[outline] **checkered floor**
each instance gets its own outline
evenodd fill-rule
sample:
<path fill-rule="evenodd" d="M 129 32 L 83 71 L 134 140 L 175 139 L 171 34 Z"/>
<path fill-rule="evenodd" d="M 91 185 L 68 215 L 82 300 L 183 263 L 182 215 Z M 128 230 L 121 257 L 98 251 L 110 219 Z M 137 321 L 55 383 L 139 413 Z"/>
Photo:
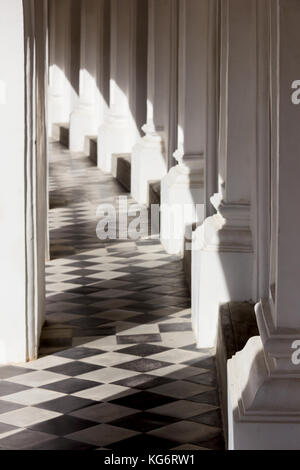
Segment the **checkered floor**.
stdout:
<path fill-rule="evenodd" d="M 47 264 L 47 317 L 41 340 L 40 359 L 31 363 L 0 368 L 0 449 L 17 449 L 74 450 L 107 449 L 119 450 L 132 448 L 149 450 L 176 449 L 220 449 L 224 447 L 217 390 L 214 359 L 210 351 L 196 349 L 190 321 L 190 297 L 186 286 L 181 262 L 178 258 L 167 255 L 158 241 L 142 236 L 136 241 L 99 240 L 96 235 L 96 208 L 100 202 L 116 204 L 118 195 L 126 194 L 113 178 L 90 165 L 89 160 L 81 155 L 72 154 L 54 142 L 51 146 L 50 175 L 50 216 L 52 261 Z"/>

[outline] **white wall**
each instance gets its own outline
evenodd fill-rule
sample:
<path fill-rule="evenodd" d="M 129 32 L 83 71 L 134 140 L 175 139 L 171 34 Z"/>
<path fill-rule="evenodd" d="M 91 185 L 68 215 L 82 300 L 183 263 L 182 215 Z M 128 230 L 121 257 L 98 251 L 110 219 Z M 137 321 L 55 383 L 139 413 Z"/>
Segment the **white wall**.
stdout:
<path fill-rule="evenodd" d="M 0 0 L 0 84 L 1 88 L 0 109 L 1 148 L 0 169 L 0 259 L 1 302 L 0 321 L 0 363 L 11 359 L 17 361 L 24 360 L 26 347 L 25 342 L 25 245 L 25 220 L 24 207 L 25 203 L 24 160 L 24 64 L 23 13 L 21 4 L 19 0 Z"/>
<path fill-rule="evenodd" d="M 45 174 L 45 163 L 39 162 L 39 170 L 36 166 L 35 131 L 35 103 L 34 96 L 35 74 L 29 72 L 33 57 L 34 11 L 37 2 L 45 8 L 46 2 L 31 1 L 25 3 L 27 61 L 25 69 L 24 52 L 24 18 L 23 3 L 18 0 L 0 0 L 0 135 L 1 147 L 0 170 L 0 311 L 0 363 L 25 361 L 31 353 L 28 348 L 29 333 L 27 328 L 29 323 L 34 325 L 32 340 L 35 342 L 42 322 L 45 245 L 45 184 L 40 180 L 41 186 L 36 188 L 30 186 L 30 180 L 35 183 L 37 174 Z M 31 298 L 28 289 L 28 280 L 31 276 L 31 290 L 37 298 Z M 41 50 L 37 61 L 38 67 L 44 57 L 45 51 Z M 39 197 L 43 195 L 43 199 L 38 199 L 39 209 L 36 205 L 35 188 Z M 40 109 L 40 126 L 43 121 L 44 111 Z M 44 157 L 41 144 L 38 154 L 40 159 Z M 40 290 L 33 284 L 38 277 Z M 38 213 L 44 213 L 44 219 L 38 220 Z M 39 233 L 41 243 L 37 243 L 37 233 Z M 29 272 L 29 266 L 33 266 L 34 272 Z M 25 108 L 25 95 L 27 100 L 27 105 Z M 32 220 L 32 226 L 26 223 Z M 40 81 L 45 77 L 40 76 Z"/>

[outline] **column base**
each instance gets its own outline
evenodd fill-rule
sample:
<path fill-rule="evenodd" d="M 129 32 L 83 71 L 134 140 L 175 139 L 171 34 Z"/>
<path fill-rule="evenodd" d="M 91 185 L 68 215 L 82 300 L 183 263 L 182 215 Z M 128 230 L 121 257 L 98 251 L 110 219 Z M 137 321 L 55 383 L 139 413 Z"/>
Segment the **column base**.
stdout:
<path fill-rule="evenodd" d="M 177 165 L 169 170 L 168 174 L 162 179 L 161 186 L 161 241 L 167 253 L 183 256 L 185 249 L 185 240 L 190 246 L 186 248 L 191 250 L 192 236 L 192 228 L 195 223 L 201 223 L 204 218 L 204 200 L 205 196 L 204 189 L 204 160 L 200 158 L 185 158 L 184 162 Z"/>
<path fill-rule="evenodd" d="M 131 153 L 132 142 L 128 120 L 122 116 L 118 116 L 110 115 L 99 129 L 98 132 L 98 167 L 103 171 L 107 173 L 112 173 L 112 154 L 126 154 Z"/>
<path fill-rule="evenodd" d="M 228 422 L 229 450 L 296 450 L 300 449 L 299 435 L 300 431 L 300 380 L 293 375 L 273 375 L 264 352 L 261 337 L 253 337 L 248 342 L 245 348 L 228 361 Z"/>
<path fill-rule="evenodd" d="M 139 203 L 149 205 L 149 182 L 153 180 L 161 180 L 167 171 L 166 158 L 163 145 L 163 138 L 159 133 L 155 132 L 148 133 L 147 126 L 144 126 L 143 130 L 147 133 L 134 147 L 132 151 L 131 168 L 131 193 L 133 198 Z"/>
<path fill-rule="evenodd" d="M 97 131 L 96 120 L 95 115 L 92 109 L 88 106 L 78 106 L 71 114 L 70 118 L 69 147 L 70 151 L 77 152 L 83 152 L 85 148 L 85 139 L 87 136 L 96 135 Z"/>
<path fill-rule="evenodd" d="M 218 210 L 217 214 L 206 219 L 202 225 L 194 231 L 192 243 L 192 322 L 199 348 L 214 347 L 216 343 L 219 311 L 220 304 L 232 301 L 250 301 L 253 297 L 253 253 L 250 229 L 246 222 L 250 213 L 250 207 L 246 205 L 231 205 L 225 204 L 215 196 L 214 202 Z"/>

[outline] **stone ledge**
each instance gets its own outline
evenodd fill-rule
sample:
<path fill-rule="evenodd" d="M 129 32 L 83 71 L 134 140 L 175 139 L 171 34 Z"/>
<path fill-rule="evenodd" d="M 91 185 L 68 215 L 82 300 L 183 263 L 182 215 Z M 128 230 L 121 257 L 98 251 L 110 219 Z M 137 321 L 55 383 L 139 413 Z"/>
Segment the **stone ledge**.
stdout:
<path fill-rule="evenodd" d="M 190 291 L 191 293 L 192 279 L 192 271 L 191 273 L 192 265 L 192 241 L 187 239 L 185 236 L 184 245 L 183 265 L 187 283 Z M 197 223 L 192 224 L 192 232 L 194 232 L 195 231 L 197 227 Z M 190 249 L 187 248 L 189 247 Z"/>
<path fill-rule="evenodd" d="M 247 342 L 251 337 L 259 335 L 254 308 L 254 304 L 249 302 L 231 302 L 221 306 L 220 309 L 217 341 L 216 356 L 217 369 L 219 382 L 220 400 L 224 426 L 224 433 L 226 442 L 228 442 L 227 429 L 228 418 L 227 415 L 227 361 L 239 351 L 243 349 Z"/>
<path fill-rule="evenodd" d="M 161 182 L 157 180 L 158 181 L 150 181 L 149 184 L 149 206 L 150 208 L 152 204 L 156 204 L 160 206 L 161 202 Z"/>
<path fill-rule="evenodd" d="M 85 152 L 90 159 L 93 164 L 96 165 L 97 165 L 97 159 L 98 161 L 97 154 L 97 146 L 98 148 L 97 141 L 97 136 L 86 136 L 85 139 L 85 143 L 84 148 Z"/>
<path fill-rule="evenodd" d="M 154 181 L 149 181 L 148 185 L 149 201 L 149 209 L 153 205 L 158 205 L 160 209 L 161 201 L 161 184 L 160 180 L 152 180 Z M 150 216 L 151 224 L 158 236 L 160 235 L 160 217 L 158 217 L 158 220 L 152 220 L 152 214 L 151 209 L 150 209 L 149 216 Z"/>
<path fill-rule="evenodd" d="M 69 148 L 69 123 L 54 123 L 52 126 L 52 135 L 54 140 L 59 142 L 64 146 L 68 148 Z"/>
<path fill-rule="evenodd" d="M 112 168 L 111 173 L 128 192 L 132 191 L 131 190 L 131 154 L 127 153 L 122 153 L 118 154 L 112 154 Z"/>

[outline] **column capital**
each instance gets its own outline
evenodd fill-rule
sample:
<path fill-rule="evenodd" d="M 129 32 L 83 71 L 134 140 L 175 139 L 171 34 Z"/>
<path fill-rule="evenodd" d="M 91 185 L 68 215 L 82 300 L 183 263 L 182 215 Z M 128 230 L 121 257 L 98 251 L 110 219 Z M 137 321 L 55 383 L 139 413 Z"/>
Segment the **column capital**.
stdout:
<path fill-rule="evenodd" d="M 250 229 L 251 215 L 251 207 L 250 203 L 230 203 L 224 200 L 220 193 L 215 193 L 210 199 L 211 203 L 216 210 L 219 215 L 224 221 L 225 224 L 232 227 L 233 230 L 236 227 L 245 227 Z"/>
<path fill-rule="evenodd" d="M 195 154 L 186 154 L 184 151 L 183 146 L 181 146 L 174 152 L 173 157 L 177 162 L 176 169 L 181 172 L 189 174 L 203 172 L 204 174 L 205 165 L 205 159 L 203 153 Z"/>
<path fill-rule="evenodd" d="M 153 121 L 152 119 L 148 119 L 147 121 L 148 122 L 143 125 L 142 130 L 145 134 L 144 138 L 143 139 L 145 143 L 146 144 L 152 142 L 153 144 L 157 144 L 162 142 L 162 139 L 163 127 L 155 126 Z"/>

